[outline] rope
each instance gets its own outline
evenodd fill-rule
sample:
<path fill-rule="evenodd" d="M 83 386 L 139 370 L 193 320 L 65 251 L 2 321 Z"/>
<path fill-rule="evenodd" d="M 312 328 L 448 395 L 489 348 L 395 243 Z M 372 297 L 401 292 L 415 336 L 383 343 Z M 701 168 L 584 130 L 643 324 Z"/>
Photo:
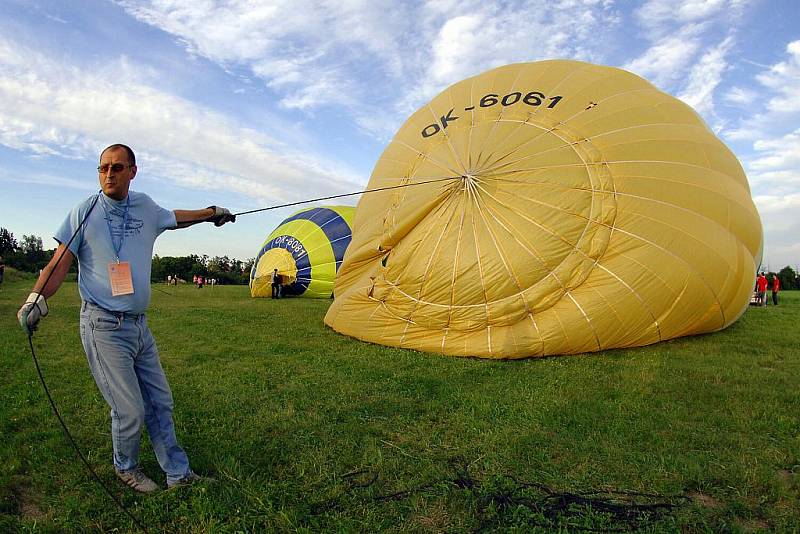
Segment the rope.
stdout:
<path fill-rule="evenodd" d="M 415 495 L 433 491 L 437 488 L 456 488 L 469 491 L 475 498 L 475 517 L 478 522 L 475 532 L 490 531 L 507 525 L 504 520 L 510 520 L 512 526 L 520 521 L 549 530 L 560 530 L 592 532 L 626 532 L 652 526 L 689 501 L 686 495 L 666 495 L 608 489 L 592 489 L 572 492 L 556 490 L 542 483 L 521 481 L 509 474 L 496 475 L 486 482 L 472 476 L 466 461 L 460 458 L 453 458 L 447 462 L 453 472 L 451 476 L 429 481 L 412 488 L 388 493 L 381 493 L 362 500 L 354 495 L 355 491 L 372 486 L 379 480 L 378 472 L 367 469 L 359 469 L 340 475 L 346 488 L 336 497 L 309 504 L 309 514 L 315 516 L 331 512 L 340 512 L 381 502 L 405 500 Z M 606 526 L 598 527 L 586 525 L 587 513 Z M 357 501 L 349 505 L 344 501 L 350 496 Z M 528 517 L 520 516 L 520 509 L 526 509 Z"/>
<path fill-rule="evenodd" d="M 413 183 L 396 185 L 347 193 L 316 198 L 278 205 L 241 212 L 232 215 L 238 216 L 286 207 L 332 199 L 341 198 L 362 194 L 415 186 L 445 181 L 460 180 L 461 176 L 449 177 L 423 181 Z"/>
<path fill-rule="evenodd" d="M 110 490 L 104 482 L 100 478 L 87 460 L 73 437 L 55 404 L 40 368 L 34 349 L 32 341 L 32 336 L 28 336 L 29 345 L 37 373 L 51 407 L 61 426 L 68 438 L 72 446 L 94 479 L 101 487 L 104 491 L 113 501 L 136 525 L 140 529 L 146 534 L 148 531 L 137 517 L 133 515 L 115 495 Z"/>

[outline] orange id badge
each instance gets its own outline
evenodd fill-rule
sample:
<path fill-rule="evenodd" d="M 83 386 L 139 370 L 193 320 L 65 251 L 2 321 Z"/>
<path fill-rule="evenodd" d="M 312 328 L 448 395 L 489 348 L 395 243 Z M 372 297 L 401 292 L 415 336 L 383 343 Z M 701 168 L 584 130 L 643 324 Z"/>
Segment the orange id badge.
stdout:
<path fill-rule="evenodd" d="M 129 262 L 112 262 L 108 264 L 109 279 L 111 284 L 112 296 L 120 296 L 134 293 L 131 271 Z"/>

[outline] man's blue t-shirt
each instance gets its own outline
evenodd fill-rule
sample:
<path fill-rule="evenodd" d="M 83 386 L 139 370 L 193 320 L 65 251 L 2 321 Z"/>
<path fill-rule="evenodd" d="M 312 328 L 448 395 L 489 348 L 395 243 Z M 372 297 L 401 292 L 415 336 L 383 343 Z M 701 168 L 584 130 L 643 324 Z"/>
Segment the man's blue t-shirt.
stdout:
<path fill-rule="evenodd" d="M 130 191 L 127 198 L 119 202 L 101 193 L 93 210 L 68 248 L 79 261 L 79 272 L 78 281 L 81 298 L 108 310 L 120 312 L 144 313 L 149 303 L 151 291 L 150 286 L 153 247 L 155 240 L 163 231 L 178 226 L 174 213 L 159 206 L 146 194 Z M 108 265 L 117 260 L 130 263 L 134 294 L 112 296 Z M 54 236 L 61 245 L 67 243 L 91 207 L 96 197 L 92 196 L 74 207 Z M 114 250 L 121 245 L 118 259 Z"/>

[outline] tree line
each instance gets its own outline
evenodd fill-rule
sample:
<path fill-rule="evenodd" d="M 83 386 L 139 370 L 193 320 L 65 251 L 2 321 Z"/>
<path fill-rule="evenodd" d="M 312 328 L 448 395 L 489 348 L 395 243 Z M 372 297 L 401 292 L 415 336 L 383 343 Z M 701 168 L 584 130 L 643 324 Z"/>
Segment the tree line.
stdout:
<path fill-rule="evenodd" d="M 254 258 L 243 261 L 225 256 L 210 257 L 206 255 L 193 255 L 176 257 L 167 256 L 163 257 L 155 255 L 153 259 L 151 275 L 151 282 L 165 282 L 168 276 L 176 277 L 180 280 L 192 282 L 194 276 L 201 276 L 205 278 L 215 278 L 219 284 L 249 284 L 250 271 L 254 262 Z"/>
<path fill-rule="evenodd" d="M 244 261 L 224 256 L 193 255 L 174 257 L 154 255 L 151 276 L 151 282 L 163 282 L 170 276 L 177 277 L 181 280 L 192 282 L 194 276 L 199 276 L 215 278 L 219 284 L 248 284 L 250 271 L 254 262 L 254 257 Z M 20 271 L 35 273 L 46 266 L 53 256 L 56 249 L 44 250 L 42 238 L 34 235 L 23 235 L 19 242 L 6 228 L 0 228 L 0 263 Z M 77 262 L 74 262 L 70 269 L 73 273 L 77 272 Z"/>
<path fill-rule="evenodd" d="M 212 277 L 222 284 L 248 284 L 250 271 L 254 262 L 254 257 L 244 261 L 224 256 L 193 255 L 174 257 L 154 255 L 151 276 L 151 282 L 164 282 L 168 276 L 177 276 L 180 280 L 191 281 L 194 276 Z M 44 250 L 42 238 L 34 235 L 23 235 L 19 243 L 10 231 L 0 227 L 0 256 L 6 265 L 21 271 L 36 273 L 48 264 L 56 249 Z M 776 272 L 768 272 L 767 277 L 770 281 L 777 275 L 782 289 L 800 289 L 800 280 L 799 273 L 789 265 Z M 70 272 L 77 272 L 77 265 L 73 263 Z"/>

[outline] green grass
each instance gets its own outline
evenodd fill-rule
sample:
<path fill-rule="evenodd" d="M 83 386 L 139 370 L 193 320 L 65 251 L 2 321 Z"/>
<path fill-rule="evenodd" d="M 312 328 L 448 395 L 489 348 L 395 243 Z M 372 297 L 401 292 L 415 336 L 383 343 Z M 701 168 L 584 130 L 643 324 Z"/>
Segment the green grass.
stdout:
<path fill-rule="evenodd" d="M 218 482 L 143 497 L 123 487 L 112 474 L 109 413 L 90 376 L 78 335 L 79 300 L 75 283 L 67 283 L 51 301 L 51 312 L 33 339 L 38 357 L 56 403 L 89 461 L 124 504 L 154 532 L 366 531 L 421 532 L 509 531 L 519 532 L 590 529 L 631 529 L 645 532 L 796 531 L 800 528 L 800 347 L 798 331 L 799 292 L 782 292 L 780 307 L 750 308 L 740 321 L 724 332 L 675 340 L 648 347 L 548 359 L 502 362 L 437 356 L 367 344 L 338 335 L 321 323 L 329 301 L 250 299 L 246 287 L 158 287 L 171 295 L 154 291 L 149 317 L 175 397 L 177 433 L 196 471 L 216 477 Z M 133 523 L 115 507 L 78 460 L 52 414 L 14 315 L 33 281 L 15 277 L 0 287 L 0 531 L 132 531 Z M 560 507 L 546 489 L 569 495 L 589 490 L 641 492 L 660 496 L 634 498 L 637 503 L 667 502 L 676 506 L 648 515 L 614 516 L 601 506 L 614 496 L 606 492 L 600 505 Z M 163 476 L 145 439 L 142 461 L 146 471 L 163 485 Z"/>

